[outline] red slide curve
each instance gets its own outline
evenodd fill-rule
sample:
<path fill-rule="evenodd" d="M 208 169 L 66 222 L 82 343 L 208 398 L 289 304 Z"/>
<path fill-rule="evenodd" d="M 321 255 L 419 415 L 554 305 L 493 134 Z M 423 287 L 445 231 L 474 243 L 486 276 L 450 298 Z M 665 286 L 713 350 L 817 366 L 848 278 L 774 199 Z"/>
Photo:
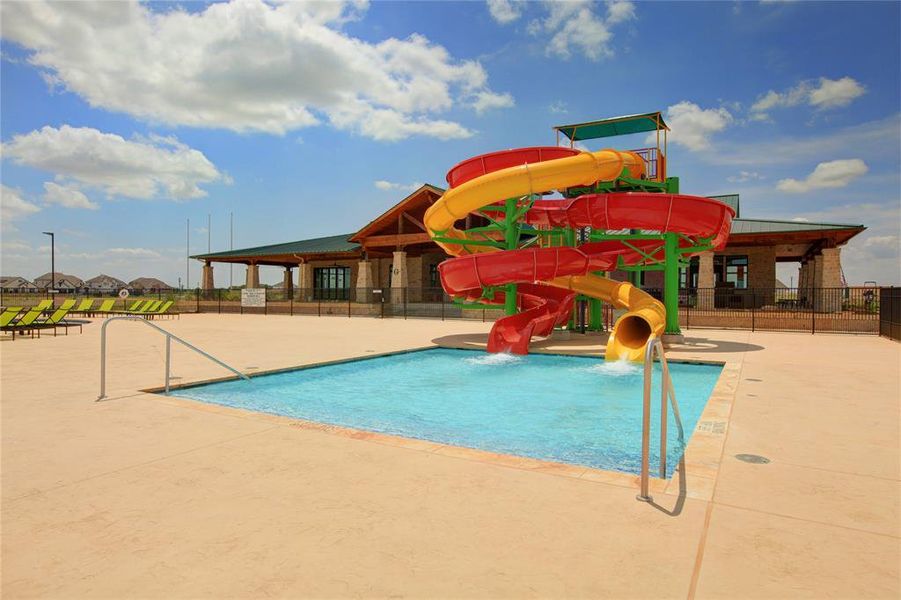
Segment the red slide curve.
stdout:
<path fill-rule="evenodd" d="M 481 294 L 483 286 L 520 283 L 520 305 L 524 312 L 499 319 L 489 334 L 489 352 L 506 351 L 519 354 L 526 354 L 532 335 L 549 335 L 554 327 L 568 321 L 575 295 L 560 279 L 575 276 L 585 276 L 593 271 L 614 271 L 620 256 L 625 264 L 631 265 L 646 259 L 646 255 L 662 258 L 662 243 L 658 240 L 631 241 L 632 249 L 618 241 L 589 242 L 576 248 L 562 247 L 537 248 L 467 255 L 445 261 L 439 267 L 442 283 L 448 294 L 475 298 Z M 538 226 L 590 227 L 602 230 L 639 229 L 711 238 L 713 248 L 725 246 L 734 213 L 730 207 L 713 199 L 683 195 L 630 192 L 586 195 L 573 199 L 536 201 L 526 216 L 526 223 Z M 503 293 L 498 293 L 492 302 L 503 303 Z M 552 282 L 552 285 L 539 285 L 543 281 Z"/>

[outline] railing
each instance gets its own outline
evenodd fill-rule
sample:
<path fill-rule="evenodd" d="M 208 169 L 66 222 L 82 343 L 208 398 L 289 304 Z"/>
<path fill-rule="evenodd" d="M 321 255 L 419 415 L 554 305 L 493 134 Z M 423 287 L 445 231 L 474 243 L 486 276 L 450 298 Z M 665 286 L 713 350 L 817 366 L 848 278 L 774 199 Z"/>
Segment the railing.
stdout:
<path fill-rule="evenodd" d="M 879 314 L 879 335 L 887 337 L 896 341 L 901 341 L 901 288 L 891 287 L 880 289 Z"/>
<path fill-rule="evenodd" d="M 247 376 L 206 352 L 194 346 L 188 342 L 142 317 L 128 316 L 117 316 L 106 319 L 101 328 L 101 350 L 100 373 L 100 393 L 97 400 L 103 400 L 106 396 L 106 331 L 110 322 L 117 320 L 126 320 L 144 323 L 162 333 L 166 336 L 165 381 L 165 392 L 169 394 L 170 388 L 171 342 L 172 338 L 183 345 L 244 379 L 249 380 Z"/>
<path fill-rule="evenodd" d="M 667 453 L 668 403 L 672 407 L 673 413 L 678 430 L 678 440 L 684 445 L 684 432 L 663 346 L 661 340 L 656 337 L 651 337 L 647 343 L 644 360 L 644 374 L 642 436 L 641 485 L 640 493 L 636 498 L 641 501 L 651 502 L 652 498 L 649 493 L 651 398 L 653 367 L 655 353 L 659 358 L 662 373 L 661 384 L 660 461 L 659 470 L 660 479 L 665 479 L 667 470 Z"/>

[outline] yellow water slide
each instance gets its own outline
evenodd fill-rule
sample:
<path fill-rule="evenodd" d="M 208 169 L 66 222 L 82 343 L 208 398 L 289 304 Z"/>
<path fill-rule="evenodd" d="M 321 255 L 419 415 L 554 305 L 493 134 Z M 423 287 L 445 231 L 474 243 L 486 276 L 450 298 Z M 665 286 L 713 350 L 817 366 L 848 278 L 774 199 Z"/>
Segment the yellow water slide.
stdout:
<path fill-rule="evenodd" d="M 485 207 L 508 198 L 518 198 L 571 187 L 587 186 L 599 181 L 612 181 L 625 172 L 630 177 L 639 179 L 644 173 L 644 162 L 638 154 L 607 149 L 595 152 L 583 152 L 574 156 L 504 168 L 474 178 L 448 190 L 425 212 L 424 223 L 431 236 L 464 241 L 471 239 L 466 232 L 455 228 L 455 222 Z M 607 343 L 605 357 L 610 360 L 625 359 L 635 361 L 642 361 L 645 344 L 651 335 L 661 335 L 665 325 L 665 310 L 662 304 L 646 293 L 626 282 L 620 282 L 593 275 L 586 274 L 581 276 L 556 277 L 543 283 L 589 295 L 628 311 L 617 320 Z M 489 246 L 465 245 L 436 240 L 437 244 L 454 256 L 478 252 L 495 252 L 500 250 Z"/>

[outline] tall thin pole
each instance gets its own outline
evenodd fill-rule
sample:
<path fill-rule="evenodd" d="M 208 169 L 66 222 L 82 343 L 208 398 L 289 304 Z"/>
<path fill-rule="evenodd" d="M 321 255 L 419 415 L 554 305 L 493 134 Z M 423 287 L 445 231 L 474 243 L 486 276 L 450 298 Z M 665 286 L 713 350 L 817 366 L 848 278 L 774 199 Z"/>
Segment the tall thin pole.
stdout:
<path fill-rule="evenodd" d="M 230 212 L 230 237 L 229 250 L 233 250 L 233 236 L 234 232 L 233 227 L 233 212 Z M 233 265 L 231 262 L 229 265 L 230 274 L 229 275 L 229 287 L 231 288 L 233 285 Z"/>
<path fill-rule="evenodd" d="M 190 289 L 190 224 L 190 220 L 188 217 L 186 224 L 186 281 L 185 290 Z"/>

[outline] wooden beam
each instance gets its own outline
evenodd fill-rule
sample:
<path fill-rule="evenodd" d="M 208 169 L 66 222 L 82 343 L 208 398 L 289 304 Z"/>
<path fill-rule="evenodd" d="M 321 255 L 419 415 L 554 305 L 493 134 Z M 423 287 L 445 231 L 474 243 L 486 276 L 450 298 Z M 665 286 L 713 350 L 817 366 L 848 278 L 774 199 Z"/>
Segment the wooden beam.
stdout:
<path fill-rule="evenodd" d="M 426 243 L 431 241 L 430 236 L 426 233 L 414 233 L 410 234 L 402 234 L 369 236 L 361 240 L 365 248 L 379 246 L 392 246 L 422 243 Z"/>
<path fill-rule="evenodd" d="M 428 232 L 426 228 L 422 222 L 413 216 L 406 212 L 402 212 L 402 216 L 420 229 L 424 232 Z"/>

